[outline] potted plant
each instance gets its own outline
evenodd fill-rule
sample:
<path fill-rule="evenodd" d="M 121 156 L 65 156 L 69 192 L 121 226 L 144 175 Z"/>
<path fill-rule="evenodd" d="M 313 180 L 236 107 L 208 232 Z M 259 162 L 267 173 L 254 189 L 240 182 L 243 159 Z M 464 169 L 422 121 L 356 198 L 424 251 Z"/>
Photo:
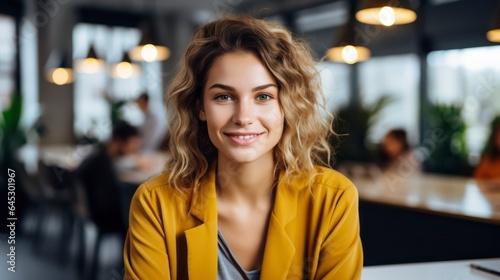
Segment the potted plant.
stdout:
<path fill-rule="evenodd" d="M 18 157 L 18 153 L 20 148 L 27 143 L 30 137 L 41 135 L 45 128 L 39 124 L 38 121 L 32 126 L 28 128 L 23 128 L 20 124 L 22 109 L 22 97 L 18 94 L 12 94 L 11 104 L 3 110 L 0 121 L 0 182 L 1 180 L 0 189 L 1 197 L 7 197 L 7 170 L 11 169 L 16 172 L 20 171 L 20 163 Z M 16 215 L 22 214 L 18 212 L 22 207 L 22 189 L 19 180 L 19 174 L 16 174 L 16 177 L 14 177 L 16 190 L 16 200 L 15 204 L 18 211 L 15 211 Z M 0 218 L 6 220 L 7 211 L 2 211 Z M 3 227 L 2 231 L 6 229 Z"/>
<path fill-rule="evenodd" d="M 429 153 L 423 164 L 424 171 L 429 172 L 453 175 L 470 175 L 471 169 L 467 161 L 467 152 L 465 138 L 466 125 L 462 117 L 462 107 L 458 105 L 430 104 L 423 108 L 424 112 L 423 116 L 426 129 L 423 135 L 424 139 L 428 133 L 437 133 L 442 136 L 429 147 Z"/>
<path fill-rule="evenodd" d="M 367 142 L 367 137 L 372 126 L 377 120 L 380 112 L 389 104 L 394 100 L 389 96 L 381 96 L 373 105 L 365 106 L 359 101 L 354 101 L 339 109 L 338 113 L 336 114 L 337 120 L 334 124 L 334 130 L 338 133 L 340 137 L 338 145 L 333 146 L 338 146 L 337 157 L 337 162 L 341 162 L 346 160 L 353 161 L 367 162 L 372 160 L 372 153 Z"/>

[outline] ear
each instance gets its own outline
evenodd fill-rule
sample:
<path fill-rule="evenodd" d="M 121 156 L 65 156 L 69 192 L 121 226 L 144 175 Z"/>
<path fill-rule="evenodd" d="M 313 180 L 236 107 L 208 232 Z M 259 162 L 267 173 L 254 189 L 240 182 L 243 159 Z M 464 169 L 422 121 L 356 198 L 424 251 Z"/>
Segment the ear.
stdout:
<path fill-rule="evenodd" d="M 204 109 L 202 104 L 199 99 L 196 103 L 196 107 L 198 111 L 198 115 L 200 120 L 202 121 L 206 121 L 206 113 L 205 115 Z"/>

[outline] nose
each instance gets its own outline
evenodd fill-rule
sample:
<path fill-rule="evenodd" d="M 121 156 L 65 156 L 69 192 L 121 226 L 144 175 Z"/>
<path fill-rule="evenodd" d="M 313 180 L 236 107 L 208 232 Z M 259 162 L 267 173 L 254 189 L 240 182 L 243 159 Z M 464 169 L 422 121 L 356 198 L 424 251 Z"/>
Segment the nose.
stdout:
<path fill-rule="evenodd" d="M 235 104 L 235 110 L 233 116 L 233 123 L 234 123 L 241 126 L 246 126 L 252 124 L 254 120 L 254 109 L 252 105 L 252 102 L 248 100 L 241 100 Z"/>

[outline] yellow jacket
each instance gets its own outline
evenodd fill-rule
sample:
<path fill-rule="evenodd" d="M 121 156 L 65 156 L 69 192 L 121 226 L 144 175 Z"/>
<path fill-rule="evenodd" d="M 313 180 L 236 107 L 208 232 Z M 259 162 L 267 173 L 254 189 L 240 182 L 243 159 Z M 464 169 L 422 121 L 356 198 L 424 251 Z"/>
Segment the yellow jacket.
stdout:
<path fill-rule="evenodd" d="M 340 173 L 326 168 L 316 167 L 317 173 L 309 189 L 305 181 L 298 180 L 287 186 L 281 179 L 277 185 L 275 202 L 269 224 L 260 279 L 332 279 L 347 280 L 360 278 L 363 262 L 363 255 L 359 232 L 358 202 L 357 191 L 354 185 Z M 213 168 L 200 190 L 201 198 L 197 204 L 192 197 L 180 198 L 167 184 L 168 173 L 148 180 L 138 188 L 131 203 L 129 228 L 124 249 L 125 279 L 155 280 L 160 279 L 192 279 L 215 280 L 217 273 L 217 232 L 218 226 L 217 219 L 215 177 L 215 168 Z"/>

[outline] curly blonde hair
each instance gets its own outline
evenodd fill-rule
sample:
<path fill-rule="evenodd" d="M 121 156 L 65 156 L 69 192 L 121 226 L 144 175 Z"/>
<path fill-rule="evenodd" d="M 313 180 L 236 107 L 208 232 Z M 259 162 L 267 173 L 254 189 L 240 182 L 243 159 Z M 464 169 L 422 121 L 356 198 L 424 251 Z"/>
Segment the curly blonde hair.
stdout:
<path fill-rule="evenodd" d="M 170 87 L 167 103 L 170 134 L 169 148 L 171 155 L 166 165 L 169 174 L 169 184 L 183 194 L 187 190 L 197 191 L 209 171 L 209 166 L 217 159 L 217 150 L 209 139 L 206 122 L 200 121 L 197 103 L 201 100 L 208 72 L 218 57 L 225 54 L 239 51 L 250 52 L 256 55 L 267 68 L 277 81 L 279 89 L 279 101 L 283 111 L 285 120 L 283 135 L 274 150 L 275 163 L 275 177 L 278 172 L 284 171 L 284 179 L 288 181 L 301 176 L 311 179 L 314 175 L 314 164 L 329 166 L 331 151 L 328 139 L 335 135 L 331 127 L 332 116 L 325 110 L 327 117 L 323 117 L 321 112 L 324 108 L 324 98 L 322 94 L 319 78 L 311 51 L 306 43 L 292 37 L 291 33 L 279 25 L 245 16 L 228 16 L 201 26 L 187 49 L 177 74 Z"/>

